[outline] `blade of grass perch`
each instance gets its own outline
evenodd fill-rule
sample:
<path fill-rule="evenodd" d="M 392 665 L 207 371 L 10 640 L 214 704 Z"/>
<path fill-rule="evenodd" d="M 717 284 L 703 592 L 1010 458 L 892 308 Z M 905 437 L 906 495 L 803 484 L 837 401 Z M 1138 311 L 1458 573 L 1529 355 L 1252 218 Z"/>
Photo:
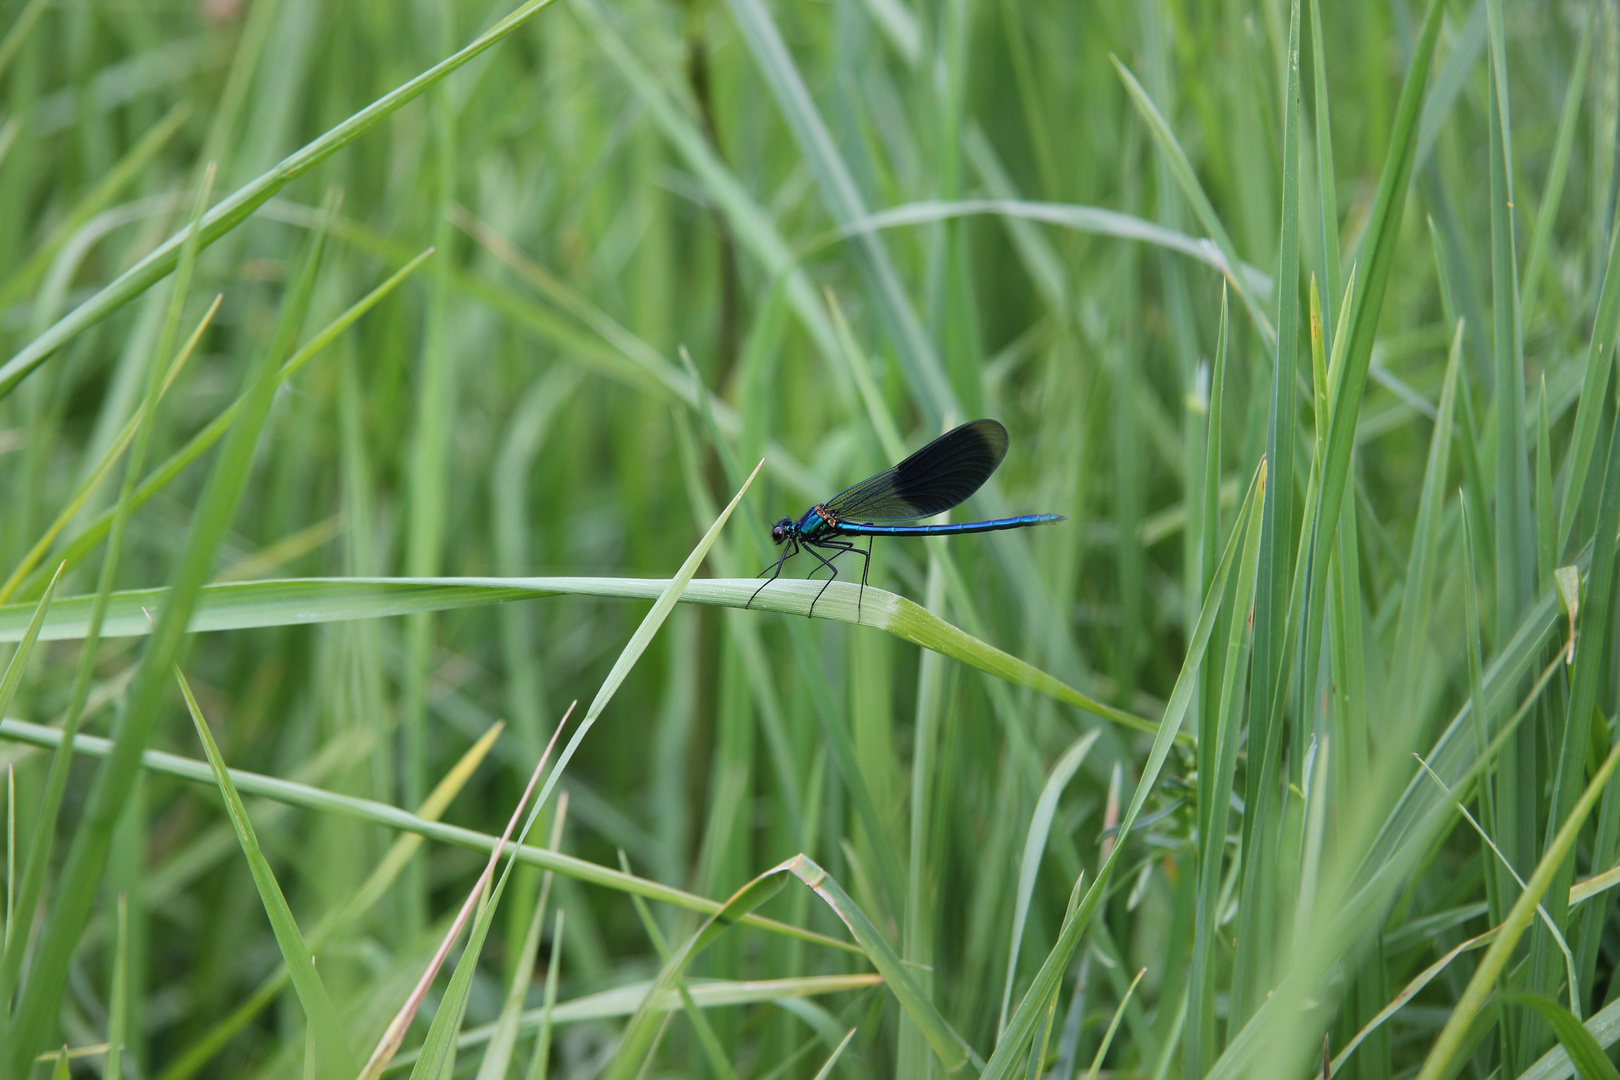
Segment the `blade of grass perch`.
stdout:
<path fill-rule="evenodd" d="M 139 508 L 156 495 L 225 434 L 249 402 L 250 391 L 241 396 L 142 481 L 131 495 L 130 509 Z M 385 297 L 435 251 L 429 248 L 416 256 L 313 337 L 284 363 L 275 377 L 277 386 L 289 379 L 357 320 Z M 102 514 L 64 545 L 60 556 L 71 568 L 80 562 L 109 534 L 114 512 L 110 510 Z M 29 595 L 32 581 L 23 583 L 19 591 L 24 595 Z"/>
<path fill-rule="evenodd" d="M 417 96 L 501 41 L 549 4 L 552 0 L 528 0 L 462 49 L 358 111 L 217 204 L 201 219 L 200 244 L 204 248 L 232 230 L 279 190 L 311 170 Z M 106 317 L 174 270 L 185 236 L 181 234 L 170 238 L 15 354 L 0 369 L 0 399 L 10 394 L 17 384 L 73 336 Z"/>
<path fill-rule="evenodd" d="M 200 1070 L 238 1033 L 277 998 L 288 982 L 289 971 L 285 964 L 260 984 L 253 994 L 205 1034 L 193 1040 L 159 1075 L 158 1080 L 186 1080 Z M 378 902 L 424 841 L 420 834 L 408 833 L 397 838 L 367 878 L 341 909 L 327 913 L 306 938 L 311 949 L 319 949 L 326 941 L 349 927 Z M 470 747 L 438 783 L 416 813 L 423 821 L 437 821 L 476 770 L 503 729 L 498 722 Z M 232 772 L 233 780 L 241 791 L 240 773 Z"/>
<path fill-rule="evenodd" d="M 1481 960 L 1421 1068 L 1417 1080 L 1438 1080 L 1445 1076 L 1470 1027 L 1490 996 L 1515 947 L 1535 916 L 1536 909 L 1558 869 L 1572 849 L 1577 835 L 1620 759 L 1620 743 L 1616 743 L 1564 821 L 1505 920 L 1497 937 Z"/>
<path fill-rule="evenodd" d="M 1234 594 L 1252 606 L 1257 573 L 1261 512 L 1265 499 L 1267 468 L 1263 459 L 1257 470 L 1192 633 L 1185 659 L 1165 708 L 1164 717 L 1126 813 L 1113 834 L 1117 838 L 1072 919 L 1066 920 L 1057 940 L 1000 1038 L 983 1073 L 983 1080 L 1011 1080 L 1049 998 L 1061 978 L 1080 939 L 1102 899 L 1129 834 L 1158 779 L 1176 733 L 1185 718 L 1215 622 L 1225 596 L 1228 578 L 1235 562 L 1239 568 Z"/>
<path fill-rule="evenodd" d="M 316 970 L 313 957 L 261 848 L 239 793 L 233 784 L 207 723 L 182 672 L 176 666 L 174 673 L 226 807 L 304 1012 L 318 1055 L 317 1076 L 323 1080 L 343 1080 L 355 1074 L 356 1064 L 336 1010 L 324 984 Z"/>
<path fill-rule="evenodd" d="M 53 1029 L 71 961 L 94 904 L 116 826 L 138 774 L 141 757 L 162 716 L 162 705 L 170 691 L 170 670 L 180 647 L 198 591 L 211 572 L 217 550 L 239 507 L 261 431 L 272 404 L 275 371 L 291 349 L 314 285 L 325 233 L 318 233 L 307 247 L 289 296 L 284 301 L 272 338 L 248 378 L 252 389 L 240 420 L 234 424 L 201 495 L 174 576 L 128 696 L 113 753 L 99 769 L 55 890 L 56 906 L 48 918 L 9 1027 L 0 1074 L 19 1072 Z"/>
<path fill-rule="evenodd" d="M 999 1034 L 1005 1028 L 1025 924 L 1042 855 L 1046 847 L 1049 833 L 1062 793 L 1086 757 L 1100 732 L 1095 730 L 1075 741 L 1053 767 L 1037 801 L 1028 830 L 1019 871 L 1017 896 L 1008 954 L 1007 971 L 997 1029 Z"/>
<path fill-rule="evenodd" d="M 659 599 L 672 583 L 663 579 L 561 578 L 295 578 L 208 585 L 202 589 L 190 632 L 200 632 L 388 617 L 419 611 L 471 607 L 551 595 L 587 595 L 633 599 Z M 862 602 L 859 585 L 834 581 L 816 604 L 815 617 L 875 628 L 1085 711 L 1145 733 L 1158 731 L 1154 721 L 1089 697 L 1043 671 L 972 636 L 902 596 L 868 585 Z M 113 593 L 105 636 L 136 636 L 152 632 L 142 610 L 162 601 L 166 593 L 162 588 Z M 678 596 L 680 602 L 744 608 L 759 587 L 756 579 L 696 579 Z M 821 583 L 780 580 L 753 601 L 753 609 L 806 615 Z M 41 640 L 63 640 L 83 636 L 88 598 L 70 597 L 55 602 L 41 632 Z M 16 604 L 0 607 L 0 642 L 18 640 L 31 608 Z M 1188 732 L 1176 736 L 1190 745 L 1197 740 Z"/>
<path fill-rule="evenodd" d="M 359 1074 L 362 1080 L 375 1080 L 397 1052 L 409 1027 L 450 950 L 479 902 L 487 896 L 494 870 L 550 757 L 557 741 L 578 701 L 568 707 L 543 752 L 499 840 L 492 848 L 483 870 L 411 993 L 389 1024 Z M 448 991 L 429 1031 L 435 1059 L 435 1070 L 428 1075 L 436 1077 L 452 1045 L 446 1044 L 441 1020 L 452 1015 L 450 1039 L 460 1024 L 460 1011 L 466 999 L 457 1000 Z M 495 904 L 486 902 L 479 910 L 478 927 L 486 931 Z M 479 949 L 470 942 L 455 970 L 459 977 L 470 953 L 475 964 Z M 467 968 L 458 992 L 464 994 L 470 979 L 471 969 Z M 475 929 L 474 940 L 481 946 L 483 936 Z M 458 986 L 453 976 L 452 987 Z M 431 1038 L 438 1031 L 438 1039 Z"/>
<path fill-rule="evenodd" d="M 392 805 L 338 793 L 284 779 L 233 769 L 230 777 L 240 791 L 287 804 L 364 821 L 487 854 L 499 848 L 499 837 L 466 828 L 424 819 Z M 519 861 L 585 882 L 640 895 L 684 909 L 709 915 L 720 909 L 718 902 L 572 856 L 532 847 L 511 845 Z M 148 770 L 211 786 L 213 778 L 205 763 L 157 751 L 146 751 L 141 762 Z M 13 719 L 0 720 L 0 737 L 52 749 L 61 744 L 61 733 L 57 729 Z M 821 934 L 751 915 L 744 920 L 750 925 L 834 949 L 857 951 L 845 943 Z M 81 734 L 72 742 L 75 752 L 94 757 L 110 757 L 113 744 L 107 739 Z"/>

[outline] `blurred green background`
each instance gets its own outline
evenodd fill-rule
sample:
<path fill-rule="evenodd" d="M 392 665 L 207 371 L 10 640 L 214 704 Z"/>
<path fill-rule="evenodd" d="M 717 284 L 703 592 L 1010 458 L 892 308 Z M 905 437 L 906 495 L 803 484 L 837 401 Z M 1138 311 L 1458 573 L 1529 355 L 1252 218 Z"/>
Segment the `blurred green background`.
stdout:
<path fill-rule="evenodd" d="M 595 700 L 617 659 L 632 665 L 559 779 L 527 841 L 594 864 L 518 865 L 453 985 L 463 934 L 388 1069 L 427 1076 L 849 1076 L 1319 1076 L 1324 1035 L 1336 1076 L 1518 1076 L 1598 1075 L 1620 1030 L 1619 933 L 1601 874 L 1620 860 L 1620 797 L 1605 786 L 1615 700 L 1614 541 L 1620 495 L 1611 371 L 1620 289 L 1612 264 L 1620 94 L 1620 6 L 1593 2 L 1178 0 L 558 0 L 513 11 L 511 0 L 0 0 L 0 638 L 19 645 L 1 691 L 8 814 L 0 1075 L 339 1076 L 331 1033 L 364 1063 L 465 899 L 565 706 Z M 1005 466 L 953 519 L 1050 511 L 1066 523 L 1012 534 L 877 543 L 870 580 L 944 619 L 835 588 L 809 621 L 805 590 L 773 585 L 765 610 L 740 611 L 741 583 L 676 606 L 643 652 L 620 650 L 759 459 L 766 462 L 696 573 L 746 579 L 771 558 L 768 527 L 978 415 L 1012 433 Z M 734 929 L 661 978 L 671 992 L 629 1015 L 712 904 L 799 852 L 820 864 L 843 900 L 792 880 L 758 915 L 848 942 L 852 950 L 754 925 Z M 170 666 L 178 661 L 228 765 L 283 780 L 239 783 L 261 854 L 242 844 L 210 775 L 135 757 L 143 748 L 204 759 Z M 401 851 L 377 803 L 414 810 L 497 719 L 506 725 L 441 814 L 470 832 Z M 577 577 L 543 597 L 304 580 Z M 113 759 L 51 754 L 52 734 L 16 720 L 117 738 Z M 273 933 L 263 888 L 272 873 L 307 943 Z M 101 641 L 82 648 L 97 589 L 113 590 Z M 26 629 L 61 564 L 41 643 Z M 189 614 L 229 609 L 210 632 L 181 636 Z M 317 966 L 278 975 L 303 947 Z"/>

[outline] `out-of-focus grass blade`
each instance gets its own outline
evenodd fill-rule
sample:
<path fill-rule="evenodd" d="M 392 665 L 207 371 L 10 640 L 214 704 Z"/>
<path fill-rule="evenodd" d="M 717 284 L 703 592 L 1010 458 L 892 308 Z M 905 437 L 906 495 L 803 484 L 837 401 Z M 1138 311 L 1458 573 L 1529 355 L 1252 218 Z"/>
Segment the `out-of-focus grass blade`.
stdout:
<path fill-rule="evenodd" d="M 1341 253 L 1339 239 L 1337 198 L 1323 33 L 1319 0 L 1310 0 L 1309 7 L 1313 76 L 1311 104 L 1316 155 L 1317 203 L 1317 227 L 1324 288 L 1330 300 L 1330 307 L 1322 312 L 1325 347 L 1330 351 L 1340 327 L 1331 306 L 1332 299 L 1342 294 Z"/>
<path fill-rule="evenodd" d="M 549 1068 L 550 1049 L 553 1027 L 556 1021 L 557 988 L 560 976 L 561 952 L 564 940 L 565 910 L 559 908 L 556 914 L 542 1005 L 537 1011 L 538 1030 L 525 1080 L 546 1080 Z"/>
<path fill-rule="evenodd" d="M 127 1031 L 129 1007 L 128 966 L 129 938 L 127 895 L 120 893 L 117 900 L 117 928 L 114 946 L 114 965 L 108 1004 L 108 1049 L 104 1063 L 103 1080 L 122 1080 L 122 1071 L 124 1044 Z"/>
<path fill-rule="evenodd" d="M 1398 618 L 1392 658 L 1396 669 L 1389 683 L 1395 695 L 1409 695 L 1412 675 L 1427 653 L 1422 647 L 1427 638 L 1441 522 L 1446 499 L 1454 414 L 1463 350 L 1463 325 L 1459 320 L 1452 341 L 1435 424 L 1431 439 Z"/>
<path fill-rule="evenodd" d="M 135 179 L 145 172 L 152 161 L 190 116 L 191 108 L 186 101 L 176 103 L 165 116 L 154 125 L 74 207 L 24 263 L 0 282 L 0 309 L 7 308 L 36 285 L 57 254 L 87 222 L 101 212 Z"/>
<path fill-rule="evenodd" d="M 19 1072 L 54 1028 L 72 957 L 96 899 L 115 829 L 138 773 L 141 757 L 160 720 L 170 687 L 170 672 L 181 645 L 199 589 L 210 574 L 219 545 L 236 514 L 251 468 L 260 433 L 268 416 L 275 388 L 275 373 L 292 348 L 312 294 L 325 233 L 317 233 L 308 247 L 282 308 L 271 339 L 248 379 L 252 388 L 237 423 L 233 425 L 200 498 L 168 592 L 128 696 L 113 753 L 100 768 L 55 890 L 56 906 L 48 919 L 12 1020 L 7 1058 L 0 1061 L 0 1074 Z"/>
<path fill-rule="evenodd" d="M 315 811 L 329 813 L 414 834 L 487 854 L 497 846 L 498 837 L 466 828 L 428 820 L 395 806 L 261 774 L 231 769 L 231 779 L 239 791 Z M 517 848 L 517 860 L 582 881 L 645 897 L 698 913 L 711 914 L 721 907 L 717 902 L 572 856 L 532 847 Z M 158 751 L 146 751 L 141 761 L 145 769 L 211 786 L 214 778 L 205 763 Z M 0 737 L 48 748 L 60 745 L 61 733 L 54 728 L 13 719 L 0 720 Z M 751 915 L 743 920 L 751 925 L 821 945 L 849 951 L 850 946 L 833 938 Z M 109 757 L 113 746 L 110 740 L 81 734 L 73 742 L 74 751 L 94 757 Z"/>
<path fill-rule="evenodd" d="M 1267 273 L 1247 263 L 1231 266 L 1221 248 L 1208 239 L 1196 238 L 1143 218 L 1102 207 L 1013 199 L 968 199 L 913 202 L 891 207 L 846 224 L 805 244 L 797 254 L 801 260 L 840 240 L 889 229 L 915 226 L 974 216 L 994 216 L 1044 223 L 1084 233 L 1145 243 L 1187 255 L 1228 276 L 1241 274 L 1250 290 L 1258 300 L 1270 299 L 1273 283 Z"/>
<path fill-rule="evenodd" d="M 1005 1028 L 1025 925 L 1038 871 L 1061 795 L 1093 746 L 1100 732 L 1094 730 L 1074 742 L 1054 766 L 1038 798 L 1027 832 L 1020 867 L 1008 956 L 1007 970 L 998 1025 L 998 1033 Z"/>
<path fill-rule="evenodd" d="M 156 495 L 225 434 L 250 401 L 251 391 L 246 391 L 136 487 L 130 495 L 130 510 L 140 507 Z M 430 248 L 416 256 L 313 337 L 281 366 L 275 377 L 276 387 L 290 378 L 344 331 L 388 294 L 434 252 Z M 107 510 L 64 545 L 60 555 L 70 568 L 82 561 L 108 534 L 111 528 L 114 510 Z M 25 583 L 20 591 L 27 596 L 30 587 Z"/>
<path fill-rule="evenodd" d="M 1570 75 L 1541 203 L 1535 222 L 1521 286 L 1521 311 L 1534 312 L 1537 289 L 1544 269 L 1553 226 L 1557 217 L 1572 151 L 1581 101 L 1586 87 L 1587 73 L 1598 16 L 1597 8 L 1589 14 L 1586 29 L 1582 34 Z"/>
<path fill-rule="evenodd" d="M 17 648 L 10 659 L 4 673 L 0 678 L 0 716 L 8 708 L 19 687 L 33 649 L 37 641 L 63 570 L 59 564 L 49 583 L 45 593 L 36 605 L 22 634 Z"/>
<path fill-rule="evenodd" d="M 1503 923 L 1499 934 L 1477 966 L 1467 986 L 1448 1018 L 1418 1074 L 1417 1080 L 1437 1080 L 1446 1075 L 1472 1024 L 1491 994 L 1512 953 L 1535 916 L 1536 910 L 1559 868 L 1572 850 L 1576 837 L 1620 759 L 1620 742 L 1616 744 L 1566 818 Z"/>
<path fill-rule="evenodd" d="M 791 877 L 795 877 L 822 898 L 843 921 L 909 1017 L 923 1033 L 947 1069 L 954 1071 L 977 1057 L 939 1013 L 879 930 L 830 875 L 802 853 L 761 874 L 742 888 L 668 959 L 647 1000 L 662 992 L 677 1000 L 673 986 L 691 960 L 741 917 L 775 895 Z M 656 1012 L 645 1003 L 629 1023 L 608 1075 L 613 1080 L 635 1075 L 657 1031 Z"/>
<path fill-rule="evenodd" d="M 1620 329 L 1620 223 L 1610 237 L 1608 256 L 1591 331 L 1585 373 L 1566 459 L 1564 486 L 1561 495 L 1556 549 L 1561 559 L 1567 549 L 1576 514 L 1585 491 L 1587 475 L 1596 446 L 1614 361 L 1615 338 Z"/>
<path fill-rule="evenodd" d="M 769 9 L 759 0 L 728 0 L 729 8 L 800 149 L 801 155 L 817 180 L 826 207 L 833 218 L 844 226 L 868 217 L 863 197 L 775 24 Z M 860 234 L 855 247 L 874 294 L 874 302 L 887 322 L 915 401 L 936 429 L 946 417 L 963 415 L 934 344 L 926 335 L 885 247 L 874 234 Z"/>
<path fill-rule="evenodd" d="M 190 631 L 201 632 L 396 616 L 418 611 L 471 607 L 551 595 L 587 595 L 628 599 L 657 599 L 670 583 L 659 579 L 561 577 L 557 578 L 360 578 L 290 579 L 210 585 L 202 589 Z M 1150 720 L 1091 698 L 1041 670 L 970 635 L 908 599 L 869 585 L 862 600 L 859 585 L 834 581 L 815 606 L 815 617 L 880 629 L 998 677 L 1134 729 L 1151 733 L 1159 728 Z M 152 628 L 142 612 L 164 599 L 165 589 L 124 591 L 112 595 L 104 635 L 129 636 L 149 633 Z M 742 608 L 760 587 L 756 579 L 696 579 L 678 596 L 681 602 Z M 752 608 L 804 616 L 823 585 L 819 582 L 781 579 L 759 594 Z M 41 631 L 41 640 L 71 639 L 83 635 L 88 597 L 57 600 Z M 17 605 L 0 606 L 0 642 L 19 639 L 29 609 Z M 1182 734 L 1183 742 L 1196 741 L 1190 734 Z"/>
<path fill-rule="evenodd" d="M 1085 1076 L 1085 1080 L 1096 1080 L 1102 1064 L 1110 1047 L 1134 990 L 1146 973 L 1146 967 L 1138 971 L 1118 1004 Z"/>
<path fill-rule="evenodd" d="M 1110 55 L 1111 59 L 1130 97 L 1149 129 L 1167 162 L 1172 176 L 1221 255 L 1228 269 L 1244 265 L 1230 236 L 1204 190 L 1189 160 L 1172 130 L 1145 89 L 1118 57 Z M 1276 345 L 1277 331 L 1261 307 L 1259 297 L 1254 294 L 1244 276 L 1229 269 L 1225 272 L 1227 281 L 1243 301 L 1254 324 L 1268 345 Z"/>
<path fill-rule="evenodd" d="M 118 459 L 134 439 L 140 426 L 147 421 L 148 415 L 144 407 L 130 418 L 101 459 L 90 471 L 53 521 L 0 587 L 0 606 L 11 598 L 19 586 L 41 561 L 58 535 L 70 524 L 111 471 Z M 223 297 L 217 296 L 170 365 L 158 390 L 159 398 L 167 391 L 192 354 L 203 333 L 217 312 Z"/>
<path fill-rule="evenodd" d="M 488 1047 L 479 1066 L 477 1080 L 502 1080 L 506 1076 L 514 1047 L 523 1004 L 533 977 L 533 969 L 545 920 L 546 908 L 552 883 L 552 872 L 546 872 L 543 877 L 537 902 L 511 974 L 508 992 Z M 548 850 L 559 850 L 567 809 L 567 791 L 559 795 Z M 639 908 L 644 902 L 638 897 L 635 901 Z"/>
<path fill-rule="evenodd" d="M 281 188 L 311 170 L 405 104 L 502 40 L 549 4 L 552 0 L 528 0 L 468 45 L 341 122 L 217 204 L 201 221 L 200 243 L 204 248 L 235 228 Z M 112 313 L 174 270 L 186 234 L 176 234 L 25 346 L 0 368 L 0 399 L 9 394 L 16 385 L 71 337 Z"/>
<path fill-rule="evenodd" d="M 1569 1010 L 1554 1000 L 1539 994 L 1519 991 L 1498 993 L 1497 1000 L 1509 1004 L 1515 1004 L 1534 1009 L 1546 1021 L 1583 1080 L 1620 1080 L 1620 1074 L 1593 1036 Z"/>
<path fill-rule="evenodd" d="M 343 1080 L 354 1075 L 357 1065 L 342 1029 L 336 1009 L 316 969 L 312 955 L 261 848 L 239 792 L 235 788 L 206 721 L 183 674 L 176 667 L 175 675 L 232 823 L 306 1017 L 319 1057 L 317 1076 L 331 1080 Z"/>

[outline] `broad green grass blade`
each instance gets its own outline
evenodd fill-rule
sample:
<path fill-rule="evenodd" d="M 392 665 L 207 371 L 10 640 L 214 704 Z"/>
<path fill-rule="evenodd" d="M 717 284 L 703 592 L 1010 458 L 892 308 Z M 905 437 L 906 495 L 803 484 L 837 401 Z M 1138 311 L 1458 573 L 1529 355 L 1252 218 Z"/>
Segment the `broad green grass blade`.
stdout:
<path fill-rule="evenodd" d="M 1583 1080 L 1620 1080 L 1620 1074 L 1593 1036 L 1570 1011 L 1551 998 L 1528 992 L 1508 992 L 1499 994 L 1497 1000 L 1507 1004 L 1519 1005 L 1533 1009 L 1548 1023 L 1568 1057 L 1575 1065 Z"/>
<path fill-rule="evenodd" d="M 287 184 L 310 171 L 398 109 L 497 44 L 549 4 L 551 0 L 528 0 L 469 44 L 344 120 L 217 204 L 200 221 L 199 244 L 205 248 L 232 230 Z M 0 369 L 0 397 L 8 396 L 17 384 L 71 338 L 103 319 L 173 271 L 186 237 L 181 233 L 169 239 L 12 356 Z"/>
<path fill-rule="evenodd" d="M 338 1020 L 338 1014 L 324 984 L 315 968 L 314 958 L 289 907 L 280 886 L 261 849 L 254 828 L 187 680 L 177 667 L 175 675 L 244 854 L 291 979 L 300 1000 L 319 1057 L 316 1075 L 324 1080 L 339 1080 L 353 1075 L 358 1067 Z"/>
<path fill-rule="evenodd" d="M 587 578 L 536 578 L 386 579 L 340 578 L 336 579 L 291 579 L 211 585 L 202 589 L 190 631 L 202 632 L 397 616 L 417 611 L 471 607 L 551 595 L 585 595 L 629 599 L 658 599 L 670 583 L 659 579 Z M 1029 664 L 975 638 L 904 597 L 868 585 L 863 601 L 858 585 L 835 581 L 815 605 L 815 617 L 880 629 L 1005 680 L 1134 729 L 1152 733 L 1158 726 L 1146 718 L 1093 699 Z M 164 599 L 165 590 L 137 590 L 113 594 L 104 635 L 108 637 L 151 633 L 151 626 L 141 612 Z M 755 579 L 696 579 L 678 596 L 681 602 L 743 608 L 759 587 Z M 753 600 L 753 609 L 805 616 L 822 585 L 818 582 L 779 580 Z M 57 600 L 41 631 L 42 641 L 70 639 L 83 635 L 89 599 L 81 597 Z M 11 604 L 0 609 L 0 642 L 19 639 L 31 608 Z"/>

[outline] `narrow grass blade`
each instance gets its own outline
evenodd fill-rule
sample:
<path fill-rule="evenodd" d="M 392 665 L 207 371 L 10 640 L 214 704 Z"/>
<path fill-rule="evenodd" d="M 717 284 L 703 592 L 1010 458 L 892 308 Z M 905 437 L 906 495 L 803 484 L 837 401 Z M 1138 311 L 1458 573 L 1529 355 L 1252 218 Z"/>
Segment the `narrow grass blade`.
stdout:
<path fill-rule="evenodd" d="M 1227 580 L 1235 562 L 1239 567 L 1236 596 L 1252 598 L 1257 569 L 1261 511 L 1265 499 L 1266 465 L 1262 461 L 1250 489 L 1192 633 L 1186 657 L 1165 710 L 1163 719 L 1129 806 L 1115 833 L 1120 839 L 1128 836 L 1157 779 L 1188 709 L 1216 617 L 1225 595 Z M 1015 1072 L 1049 998 L 1066 968 L 1110 881 L 1114 866 L 1127 844 L 1115 843 L 1072 918 L 1066 920 L 1058 939 L 1000 1038 L 982 1076 L 991 1080 L 1008 1080 Z"/>
<path fill-rule="evenodd" d="M 481 873 L 409 996 L 390 1022 L 360 1073 L 361 1080 L 375 1080 L 394 1057 L 450 950 L 477 906 L 473 931 L 435 1016 L 413 1074 L 436 1079 L 453 1068 L 455 1039 L 460 1027 L 473 972 L 507 876 L 503 874 L 493 894 L 489 889 L 494 871 L 505 848 L 576 704 L 571 702 L 539 759 L 501 837 L 493 847 Z M 523 846 L 521 834 L 513 850 Z M 508 872 L 514 862 L 508 859 Z M 423 1060 L 429 1063 L 424 1071 Z"/>
<path fill-rule="evenodd" d="M 1171 174 L 1222 257 L 1227 268 L 1243 266 L 1233 242 L 1174 133 L 1150 96 L 1127 67 L 1114 55 L 1112 61 L 1133 103 L 1144 120 L 1166 160 Z M 1228 269 L 1225 279 L 1244 303 L 1254 324 L 1269 346 L 1277 342 L 1277 331 L 1260 305 L 1260 301 L 1242 275 Z"/>
<path fill-rule="evenodd" d="M 1095 742 L 1100 732 L 1095 729 L 1074 742 L 1054 766 L 1038 798 L 1027 833 L 1021 861 L 1008 956 L 1007 971 L 997 1029 L 998 1033 L 1005 1029 L 1026 920 L 1042 855 L 1045 850 L 1051 826 L 1062 794 Z"/>
<path fill-rule="evenodd" d="M 200 244 L 205 248 L 236 227 L 285 185 L 310 171 L 398 109 L 504 39 L 549 4 L 552 0 L 528 0 L 462 49 L 393 90 L 329 130 L 217 204 L 201 219 Z M 112 313 L 174 270 L 185 237 L 182 233 L 169 239 L 16 353 L 0 369 L 0 399 L 10 394 L 17 384 L 73 336 Z"/>
<path fill-rule="evenodd" d="M 1596 446 L 1614 361 L 1616 335 L 1620 332 L 1620 223 L 1609 240 L 1608 256 L 1592 327 L 1582 388 L 1578 401 L 1574 426 L 1566 455 L 1565 478 L 1560 500 L 1558 534 L 1556 548 L 1560 558 L 1566 550 L 1585 489 L 1587 476 Z"/>
<path fill-rule="evenodd" d="M 129 1005 L 128 969 L 129 951 L 128 900 L 126 895 L 120 894 L 117 901 L 117 931 L 114 944 L 115 951 L 113 972 L 109 994 L 108 1046 L 103 1073 L 104 1080 L 122 1080 L 123 1053 L 128 1021 Z"/>
<path fill-rule="evenodd" d="M 1598 17 L 1594 9 L 1581 36 L 1567 85 L 1545 187 L 1533 231 L 1521 286 L 1521 311 L 1534 313 L 1538 289 L 1545 267 L 1553 226 L 1558 214 L 1576 133 L 1576 123 L 1587 82 L 1587 74 Z"/>
<path fill-rule="evenodd" d="M 233 769 L 229 775 L 239 791 L 291 805 L 391 828 L 486 854 L 501 847 L 498 836 L 423 818 L 389 804 L 331 792 L 304 783 Z M 511 845 L 519 861 L 585 882 L 648 898 L 707 915 L 721 908 L 718 902 L 572 856 L 536 848 Z M 159 751 L 146 751 L 141 765 L 155 772 L 206 785 L 214 784 L 207 764 Z M 13 719 L 0 720 L 0 737 L 53 749 L 62 743 L 58 729 Z M 747 924 L 831 948 L 852 951 L 847 944 L 821 934 L 750 915 L 743 920 Z M 102 759 L 111 755 L 114 746 L 110 740 L 81 734 L 72 742 L 75 752 Z"/>
<path fill-rule="evenodd" d="M 565 910 L 559 909 L 556 914 L 542 1006 L 538 1011 L 538 1029 L 529 1067 L 525 1075 L 525 1080 L 547 1080 L 553 1026 L 556 1021 L 557 993 L 565 925 Z"/>
<path fill-rule="evenodd" d="M 143 480 L 130 495 L 129 507 L 132 511 L 148 502 L 225 435 L 250 402 L 251 394 L 249 389 Z M 430 248 L 416 256 L 328 325 L 282 364 L 275 377 L 276 387 L 288 380 L 346 329 L 390 293 L 434 251 Z M 109 510 L 99 516 L 63 546 L 59 556 L 71 567 L 76 566 L 109 534 L 115 511 Z M 26 582 L 19 591 L 26 596 L 30 587 Z"/>
<path fill-rule="evenodd" d="M 1417 1080 L 1437 1080 L 1445 1076 L 1469 1029 L 1492 992 L 1514 949 L 1530 925 L 1543 896 L 1560 866 L 1572 849 L 1577 835 L 1620 759 L 1620 743 L 1616 743 L 1559 829 L 1503 923 L 1500 932 L 1481 960 L 1420 1070 Z"/>
<path fill-rule="evenodd" d="M 1085 1075 L 1085 1080 L 1096 1080 L 1102 1064 L 1111 1045 L 1132 995 L 1148 969 L 1144 968 L 1139 970 L 1117 1006 L 1091 1064 Z"/>
<path fill-rule="evenodd" d="M 332 1001 L 316 969 L 314 959 L 261 848 L 239 792 L 235 788 L 208 725 L 183 674 L 176 667 L 175 675 L 247 862 L 304 1011 L 312 1039 L 318 1051 L 317 1076 L 325 1080 L 343 1080 L 354 1075 L 357 1065 Z"/>

